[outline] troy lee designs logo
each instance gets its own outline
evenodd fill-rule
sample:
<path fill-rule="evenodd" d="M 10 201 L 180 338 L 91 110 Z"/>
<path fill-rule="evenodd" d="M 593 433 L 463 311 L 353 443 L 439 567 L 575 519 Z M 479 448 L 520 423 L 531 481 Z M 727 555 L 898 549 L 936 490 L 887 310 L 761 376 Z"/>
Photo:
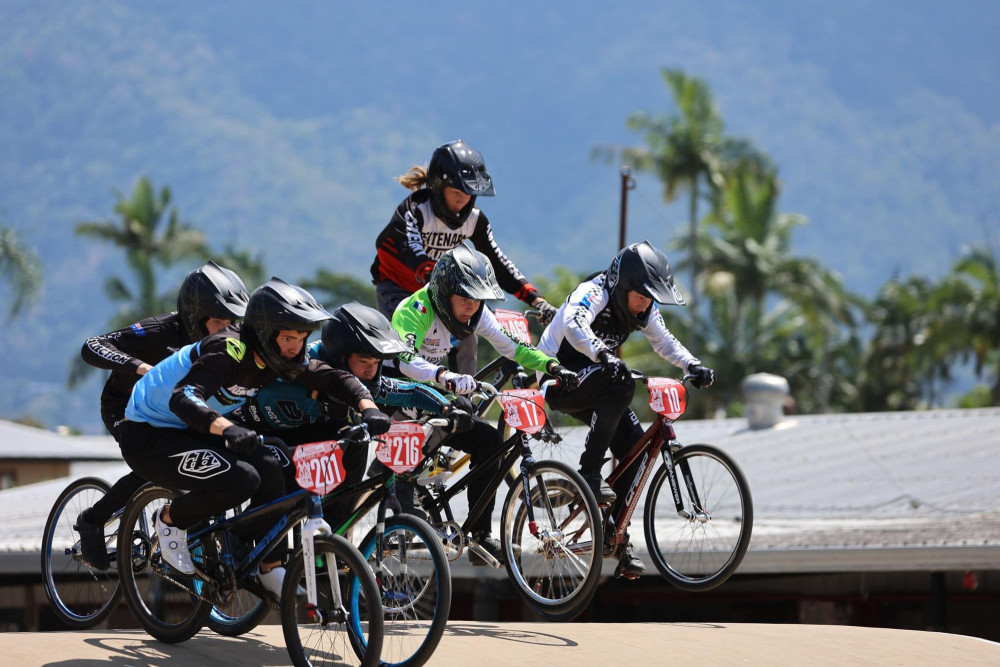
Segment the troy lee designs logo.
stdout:
<path fill-rule="evenodd" d="M 223 473 L 229 470 L 231 466 L 229 462 L 210 449 L 193 450 L 176 455 L 173 455 L 169 458 L 179 458 L 178 472 L 186 476 L 199 479 L 207 479 Z"/>

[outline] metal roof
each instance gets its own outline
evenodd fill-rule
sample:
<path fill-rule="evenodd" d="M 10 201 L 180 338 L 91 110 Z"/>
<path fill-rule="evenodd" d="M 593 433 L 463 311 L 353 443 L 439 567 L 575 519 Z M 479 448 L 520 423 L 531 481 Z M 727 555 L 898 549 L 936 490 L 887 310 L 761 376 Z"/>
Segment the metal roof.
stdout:
<path fill-rule="evenodd" d="M 0 420 L 0 460 L 121 460 L 118 446 L 112 437 L 71 436 Z"/>
<path fill-rule="evenodd" d="M 675 427 L 681 443 L 712 442 L 731 454 L 746 474 L 753 494 L 755 519 L 751 547 L 739 572 L 788 572 L 1000 569 L 1000 408 L 807 416 L 791 417 L 769 429 L 750 431 L 744 419 L 678 421 Z M 36 553 L 49 508 L 71 477 L 0 492 L 0 571 L 12 571 L 13 561 L 3 555 Z M 582 428 L 567 429 L 566 441 L 551 453 L 536 449 L 536 458 L 554 457 L 577 465 L 586 431 Z M 644 552 L 640 507 L 633 518 L 632 537 L 641 556 Z M 455 576 L 473 576 L 464 558 L 452 564 Z M 118 464 L 100 475 L 113 482 L 126 468 Z M 459 498 L 453 509 L 461 522 L 468 508 L 464 498 Z M 503 571 L 477 567 L 474 576 L 505 576 Z M 37 569 L 37 556 L 15 559 Z M 605 571 L 610 573 L 614 564 L 606 561 Z M 500 494 L 494 517 L 499 517 Z"/>

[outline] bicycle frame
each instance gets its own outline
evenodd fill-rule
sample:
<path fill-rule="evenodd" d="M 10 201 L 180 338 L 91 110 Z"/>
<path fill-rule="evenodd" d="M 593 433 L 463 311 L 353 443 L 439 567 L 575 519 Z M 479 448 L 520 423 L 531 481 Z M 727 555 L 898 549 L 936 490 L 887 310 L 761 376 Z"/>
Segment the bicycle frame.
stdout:
<path fill-rule="evenodd" d="M 322 518 L 321 497 L 304 489 L 291 493 L 276 500 L 233 517 L 218 517 L 209 521 L 208 526 L 190 531 L 189 540 L 195 548 L 198 541 L 221 531 L 225 542 L 222 556 L 228 555 L 232 558 L 229 541 L 230 531 L 234 528 L 246 525 L 270 514 L 281 513 L 278 519 L 250 552 L 238 562 L 232 562 L 233 574 L 237 581 L 243 581 L 259 567 L 266 555 L 282 541 L 290 528 L 296 523 L 305 520 L 302 530 L 302 545 L 305 562 L 307 601 L 315 608 L 317 600 L 316 593 L 314 537 L 317 532 L 324 535 L 332 534 L 330 527 Z M 211 586 L 218 586 L 217 579 L 202 571 L 198 571 L 198 576 Z M 335 587 L 334 594 L 337 607 L 342 606 L 339 587 Z M 330 571 L 337 571 L 336 563 Z"/>
<path fill-rule="evenodd" d="M 606 514 L 605 541 L 613 550 L 624 543 L 629 524 L 643 490 L 659 459 L 661 459 L 666 467 L 672 495 L 679 515 L 688 519 L 695 518 L 702 522 L 707 519 L 687 461 L 681 461 L 680 466 L 682 476 L 695 508 L 693 515 L 684 508 L 674 464 L 674 453 L 681 448 L 671 421 L 659 415 L 614 469 L 608 479 L 608 483 L 613 487 L 625 476 L 627 469 L 641 457 L 643 457 L 634 473 L 623 503 L 614 515 L 609 509 Z M 613 532 L 607 530 L 609 524 L 614 526 Z"/>
<path fill-rule="evenodd" d="M 488 504 L 504 481 L 507 473 L 520 458 L 519 473 L 531 533 L 537 536 L 537 531 L 531 494 L 529 472 L 535 462 L 530 446 L 531 435 L 516 430 L 493 455 L 489 456 L 477 469 L 472 470 L 456 484 L 446 488 L 439 483 L 426 488 L 426 495 L 433 500 L 428 508 L 444 512 L 448 522 L 456 523 L 449 502 L 458 494 L 466 490 L 471 481 L 486 475 L 491 475 L 487 490 L 470 510 L 465 522 L 461 526 L 463 533 L 469 532 L 470 526 L 474 525 L 482 516 Z M 500 394 L 491 386 L 492 395 L 485 398 L 480 407 L 487 405 L 498 398 Z M 507 427 L 504 415 L 500 414 L 497 428 L 502 434 Z M 468 458 L 468 454 L 453 465 L 452 470 L 460 468 Z M 513 376 L 520 368 L 515 362 L 512 367 L 507 366 Z M 544 481 L 539 480 L 543 487 L 542 492 L 545 493 Z M 499 461 L 499 467 L 490 466 Z M 520 451 L 517 445 L 519 441 Z"/>

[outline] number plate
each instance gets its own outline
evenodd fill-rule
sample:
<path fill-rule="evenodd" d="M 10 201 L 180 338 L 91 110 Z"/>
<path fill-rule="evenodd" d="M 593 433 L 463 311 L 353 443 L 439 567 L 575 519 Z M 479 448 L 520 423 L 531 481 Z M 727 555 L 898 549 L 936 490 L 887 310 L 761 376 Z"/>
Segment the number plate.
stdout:
<path fill-rule="evenodd" d="M 300 487 L 321 495 L 325 495 L 330 492 L 343 482 L 345 474 L 342 460 L 343 452 L 336 441 L 325 441 L 300 446 L 296 448 L 293 458 L 296 466 L 296 481 Z"/>
<path fill-rule="evenodd" d="M 544 409 L 544 400 L 540 391 L 533 389 L 522 389 L 520 390 L 506 390 L 501 392 L 500 401 L 505 413 L 505 420 L 507 424 L 517 430 L 532 434 L 538 432 L 544 425 L 546 421 L 546 415 Z"/>
<path fill-rule="evenodd" d="M 422 448 L 426 437 L 422 425 L 410 423 L 394 423 L 389 431 L 384 435 L 380 437 L 380 443 L 376 450 L 376 458 L 396 473 L 401 473 L 413 470 L 421 461 L 423 457 Z"/>
<path fill-rule="evenodd" d="M 686 411 L 686 388 L 682 382 L 669 378 L 649 378 L 647 384 L 649 395 L 649 405 L 654 411 L 670 420 L 677 420 Z"/>
<path fill-rule="evenodd" d="M 496 318 L 503 328 L 515 337 L 524 342 L 531 343 L 531 337 L 529 331 L 527 317 L 522 313 L 517 311 L 502 309 L 498 309 L 493 312 Z"/>

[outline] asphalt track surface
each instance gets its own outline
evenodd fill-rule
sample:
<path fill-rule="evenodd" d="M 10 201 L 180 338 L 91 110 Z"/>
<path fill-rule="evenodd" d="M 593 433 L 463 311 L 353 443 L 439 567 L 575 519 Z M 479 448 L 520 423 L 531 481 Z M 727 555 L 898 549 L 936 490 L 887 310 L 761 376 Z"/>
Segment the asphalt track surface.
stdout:
<path fill-rule="evenodd" d="M 940 633 L 840 626 L 684 623 L 578 624 L 459 622 L 449 623 L 444 636 L 429 664 L 435 667 L 480 667 L 522 664 L 578 667 L 632 665 L 943 665 L 1000 665 L 1000 644 L 965 636 Z M 177 665 L 290 665 L 279 625 L 262 626 L 240 638 L 224 638 L 206 630 L 181 645 L 161 644 L 141 631 L 103 631 L 0 634 L 0 662 L 5 665 L 92 666 L 115 667 Z"/>

